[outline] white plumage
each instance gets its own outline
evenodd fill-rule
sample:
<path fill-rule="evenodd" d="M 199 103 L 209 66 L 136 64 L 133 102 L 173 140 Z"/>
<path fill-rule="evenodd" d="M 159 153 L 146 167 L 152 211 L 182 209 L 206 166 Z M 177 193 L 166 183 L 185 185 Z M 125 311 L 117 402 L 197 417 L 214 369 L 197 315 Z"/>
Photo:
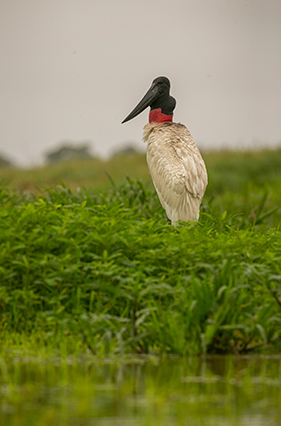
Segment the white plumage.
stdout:
<path fill-rule="evenodd" d="M 143 140 L 147 143 L 147 161 L 149 169 L 153 182 L 161 203 L 166 212 L 167 216 L 173 223 L 177 221 L 196 221 L 199 217 L 199 211 L 201 203 L 208 181 L 205 164 L 197 147 L 189 131 L 184 125 L 170 122 L 160 123 L 153 122 L 147 124 L 144 128 Z"/>
<path fill-rule="evenodd" d="M 127 122 L 139 114 L 150 105 L 149 123 L 144 128 L 143 140 L 147 143 L 147 162 L 153 182 L 161 203 L 167 214 L 167 219 L 174 223 L 178 221 L 198 221 L 201 202 L 208 182 L 206 167 L 199 151 L 194 142 L 189 130 L 182 124 L 172 122 L 173 115 L 173 111 L 176 105 L 175 99 L 169 94 L 170 88 L 170 80 L 166 77 L 158 77 L 153 81 L 151 86 L 147 92 L 138 104 L 128 116 L 124 119 L 122 123 Z"/>

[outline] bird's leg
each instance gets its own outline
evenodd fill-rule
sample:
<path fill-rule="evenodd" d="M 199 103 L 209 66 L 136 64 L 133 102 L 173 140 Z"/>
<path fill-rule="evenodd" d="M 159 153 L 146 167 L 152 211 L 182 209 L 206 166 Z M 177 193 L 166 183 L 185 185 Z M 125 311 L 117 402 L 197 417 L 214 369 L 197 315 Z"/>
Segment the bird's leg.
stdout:
<path fill-rule="evenodd" d="M 171 225 L 171 220 L 166 216 L 168 224 Z"/>

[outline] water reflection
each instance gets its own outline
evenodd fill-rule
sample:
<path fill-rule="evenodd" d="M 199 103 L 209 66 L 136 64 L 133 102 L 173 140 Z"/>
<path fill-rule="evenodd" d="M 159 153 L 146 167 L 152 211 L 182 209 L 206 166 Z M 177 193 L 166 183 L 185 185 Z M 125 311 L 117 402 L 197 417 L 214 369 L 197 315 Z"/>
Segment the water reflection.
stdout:
<path fill-rule="evenodd" d="M 212 425 L 273 426 L 280 425 L 281 413 L 281 357 L 223 357 L 172 359 L 162 359 L 152 358 L 125 359 L 121 362 L 107 360 L 103 363 L 84 358 L 77 361 L 70 359 L 66 361 L 54 360 L 50 361 L 26 360 L 15 359 L 7 363 L 0 359 L 0 424 L 9 426 L 46 425 L 88 426 L 95 425 L 102 426 L 193 425 Z"/>

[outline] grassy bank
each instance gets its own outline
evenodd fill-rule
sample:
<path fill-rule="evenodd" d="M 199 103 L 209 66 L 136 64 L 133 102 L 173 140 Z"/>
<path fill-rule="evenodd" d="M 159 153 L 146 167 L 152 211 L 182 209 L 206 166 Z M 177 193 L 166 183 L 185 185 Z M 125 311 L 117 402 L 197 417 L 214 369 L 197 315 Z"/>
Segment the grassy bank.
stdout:
<path fill-rule="evenodd" d="M 96 355 L 131 353 L 163 353 L 182 354 L 263 352 L 280 350 L 281 318 L 281 241 L 279 229 L 280 215 L 280 165 L 274 165 L 278 155 L 269 152 L 268 166 L 261 167 L 266 161 L 265 155 L 243 153 L 239 158 L 222 156 L 210 154 L 208 165 L 210 183 L 202 208 L 200 222 L 193 224 L 182 224 L 176 227 L 168 226 L 154 190 L 138 181 L 127 180 L 125 184 L 100 193 L 85 190 L 71 191 L 66 187 L 51 189 L 37 195 L 20 193 L 3 187 L 0 198 L 0 281 L 0 300 L 2 351 L 10 351 L 13 347 L 51 352 L 56 348 L 61 353 L 76 353 L 87 350 Z"/>
<path fill-rule="evenodd" d="M 117 186 L 124 184 L 127 176 L 133 179 L 139 178 L 146 184 L 150 182 L 150 178 L 144 152 L 129 155 L 113 157 L 107 160 L 96 159 L 67 161 L 29 169 L 7 168 L 0 168 L 0 180 L 6 183 L 9 188 L 36 191 L 36 188 L 43 189 L 57 185 L 62 182 L 71 189 L 86 187 L 92 191 L 102 191 L 110 189 L 112 185 L 108 176 L 109 174 Z M 281 171 L 281 148 L 274 150 L 244 151 L 234 151 L 202 152 L 207 166 L 210 179 L 207 194 L 229 192 L 244 192 L 248 184 L 260 187 L 269 186 L 274 190 L 276 186 L 280 185 Z"/>
<path fill-rule="evenodd" d="M 46 165 L 29 169 L 9 168 L 0 168 L 0 179 L 10 188 L 33 192 L 58 185 L 62 182 L 70 188 L 75 190 L 79 187 L 84 187 L 89 188 L 93 191 L 102 191 L 110 189 L 112 185 L 111 178 L 118 187 L 125 182 L 126 176 L 130 176 L 132 179 L 141 178 L 146 184 L 150 179 L 145 158 L 145 154 L 131 154 L 133 155 L 117 156 L 107 160 L 96 159 L 80 160 L 73 160 Z"/>

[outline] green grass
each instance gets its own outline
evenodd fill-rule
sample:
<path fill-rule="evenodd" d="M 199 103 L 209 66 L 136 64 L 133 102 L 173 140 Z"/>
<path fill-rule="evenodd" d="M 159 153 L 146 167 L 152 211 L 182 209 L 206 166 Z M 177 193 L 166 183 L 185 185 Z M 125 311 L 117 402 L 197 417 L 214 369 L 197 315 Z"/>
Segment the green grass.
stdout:
<path fill-rule="evenodd" d="M 257 153 L 211 153 L 205 155 L 210 182 L 202 207 L 200 221 L 196 223 L 182 223 L 175 227 L 166 223 L 165 214 L 151 185 L 127 178 L 126 182 L 99 193 L 92 188 L 71 191 L 66 185 L 33 194 L 2 188 L 0 198 L 0 303 L 2 352 L 6 354 L 19 349 L 24 352 L 49 354 L 57 350 L 59 354 L 90 352 L 98 356 L 119 355 L 125 353 L 169 353 L 178 355 L 212 353 L 243 353 L 280 351 L 281 323 L 281 239 L 280 235 L 281 161 L 276 151 L 265 151 Z"/>
<path fill-rule="evenodd" d="M 10 188 L 22 190 L 29 190 L 33 191 L 37 188 L 41 189 L 58 185 L 62 182 L 75 191 L 78 186 L 104 191 L 111 188 L 111 183 L 107 175 L 109 174 L 117 186 L 125 183 L 126 175 L 133 179 L 139 178 L 146 184 L 150 182 L 150 178 L 144 153 L 121 156 L 117 156 L 106 160 L 96 159 L 67 161 L 30 169 L 8 168 L 0 168 L 0 180 L 6 182 Z M 273 189 L 280 184 L 281 173 L 280 166 L 281 148 L 276 150 L 247 151 L 243 152 L 235 151 L 203 152 L 203 156 L 206 162 L 210 179 L 207 191 L 211 194 L 221 194 L 229 191 L 238 193 L 247 190 L 248 184 L 260 187 L 269 186 Z"/>
<path fill-rule="evenodd" d="M 30 169 L 8 168 L 0 168 L 0 179 L 7 184 L 9 188 L 18 189 L 22 191 L 27 191 L 36 192 L 41 189 L 61 184 L 62 181 L 69 187 L 76 190 L 77 187 L 86 187 L 95 190 L 105 190 L 110 189 L 111 185 L 110 177 L 113 179 L 116 185 L 120 185 L 125 182 L 126 174 L 134 179 L 141 178 L 145 183 L 150 180 L 145 158 L 145 154 L 131 154 L 133 155 L 117 156 L 107 160 L 94 159 L 84 160 L 72 160 Z"/>

